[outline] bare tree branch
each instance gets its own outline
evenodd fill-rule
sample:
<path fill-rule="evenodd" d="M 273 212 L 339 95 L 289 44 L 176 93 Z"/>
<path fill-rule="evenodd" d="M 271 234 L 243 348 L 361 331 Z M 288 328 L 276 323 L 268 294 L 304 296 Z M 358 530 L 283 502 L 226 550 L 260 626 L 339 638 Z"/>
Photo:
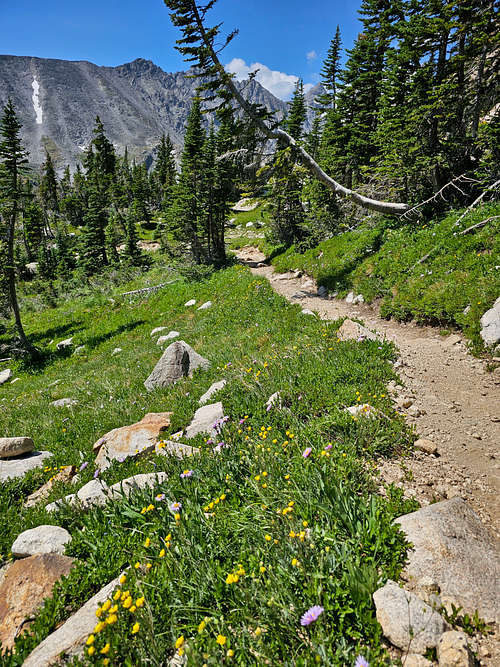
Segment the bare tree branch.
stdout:
<path fill-rule="evenodd" d="M 486 194 L 488 192 L 495 189 L 500 186 L 500 179 L 494 183 L 486 188 L 474 201 L 466 210 L 457 220 L 454 224 L 454 227 L 458 226 L 461 221 L 480 203 Z"/>
<path fill-rule="evenodd" d="M 491 216 L 482 221 L 471 226 L 460 232 L 460 235 L 464 235 L 470 232 L 483 227 L 488 223 L 496 219 L 500 219 L 500 215 L 495 215 L 497 216 Z"/>

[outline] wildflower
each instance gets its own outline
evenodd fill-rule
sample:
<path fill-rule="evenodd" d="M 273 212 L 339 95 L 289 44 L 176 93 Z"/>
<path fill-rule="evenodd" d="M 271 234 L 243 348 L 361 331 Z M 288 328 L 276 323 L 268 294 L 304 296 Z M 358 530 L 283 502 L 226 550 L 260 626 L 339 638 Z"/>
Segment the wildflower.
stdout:
<path fill-rule="evenodd" d="M 163 492 L 162 494 L 158 494 L 156 497 L 156 500 L 159 501 L 163 501 L 165 499 L 165 495 Z"/>
<path fill-rule="evenodd" d="M 182 508 L 182 504 L 179 502 L 173 502 L 170 506 L 170 508 L 169 508 L 172 513 L 177 514 Z"/>
<path fill-rule="evenodd" d="M 325 446 L 325 450 L 328 451 L 332 449 L 332 445 L 333 444 L 329 443 Z"/>
<path fill-rule="evenodd" d="M 92 633 L 88 638 L 86 642 L 87 646 L 89 646 L 93 644 L 95 640 L 95 637 Z"/>
<path fill-rule="evenodd" d="M 198 626 L 198 633 L 201 633 L 205 629 L 207 622 L 203 619 Z"/>
<path fill-rule="evenodd" d="M 178 637 L 175 643 L 175 648 L 178 649 L 182 647 L 184 643 L 184 635 L 183 637 L 182 635 Z"/>
<path fill-rule="evenodd" d="M 102 664 L 106 667 L 110 662 L 109 658 L 105 658 L 104 660 L 103 658 Z"/>
<path fill-rule="evenodd" d="M 137 621 L 132 628 L 132 634 L 134 634 L 138 633 L 140 628 L 140 625 Z"/>
<path fill-rule="evenodd" d="M 89 464 L 88 461 L 84 461 L 81 465 L 79 469 L 80 472 L 84 470 Z"/>
<path fill-rule="evenodd" d="M 110 625 L 116 623 L 118 619 L 116 614 L 111 614 L 107 619 L 107 623 Z"/>
<path fill-rule="evenodd" d="M 262 573 L 262 574 L 266 572 L 266 567 L 264 566 L 260 566 L 260 573 Z"/>
<path fill-rule="evenodd" d="M 104 612 L 108 611 L 111 606 L 111 603 L 109 599 L 105 601 L 105 602 L 102 606 L 102 611 Z"/>
<path fill-rule="evenodd" d="M 194 471 L 192 470 L 185 470 L 184 472 L 180 474 L 180 478 L 182 479 L 189 478 L 193 475 Z"/>
<path fill-rule="evenodd" d="M 259 637 L 262 633 L 262 629 L 259 627 L 258 626 L 255 630 L 255 636 Z"/>
<path fill-rule="evenodd" d="M 237 574 L 229 573 L 227 576 L 226 580 L 226 584 L 230 585 L 231 584 L 236 583 L 239 581 L 239 577 Z"/>
<path fill-rule="evenodd" d="M 113 599 L 116 601 L 120 599 L 121 595 L 121 591 L 122 590 L 118 589 L 117 590 L 113 596 Z"/>
<path fill-rule="evenodd" d="M 294 566 L 294 567 L 299 565 L 299 561 L 295 558 L 293 558 L 291 562 L 292 566 Z"/>
<path fill-rule="evenodd" d="M 127 609 L 131 607 L 132 605 L 132 599 L 131 597 L 127 597 L 123 602 L 122 604 L 123 608 Z"/>
<path fill-rule="evenodd" d="M 145 541 L 144 545 L 146 548 L 150 546 L 151 542 L 150 538 L 148 536 Z"/>
<path fill-rule="evenodd" d="M 165 549 L 162 548 L 159 553 L 159 557 L 162 558 L 165 556 Z"/>
<path fill-rule="evenodd" d="M 95 479 L 99 476 L 100 472 L 99 468 L 98 470 L 97 468 L 94 473 L 93 478 Z"/>
<path fill-rule="evenodd" d="M 229 649 L 226 654 L 226 656 L 230 658 L 234 656 L 234 650 L 230 649 Z"/>
<path fill-rule="evenodd" d="M 369 663 L 362 655 L 358 655 L 360 656 L 357 656 L 354 666 L 355 667 L 369 667 Z"/>
<path fill-rule="evenodd" d="M 136 600 L 135 604 L 138 608 L 142 607 L 144 605 L 145 599 L 144 597 L 140 597 Z"/>
<path fill-rule="evenodd" d="M 95 653 L 95 648 L 94 646 L 90 646 L 87 650 L 88 651 L 88 655 L 91 656 Z"/>
<path fill-rule="evenodd" d="M 271 542 L 272 537 L 268 534 L 265 535 L 265 540 L 269 542 L 270 540 Z"/>
<path fill-rule="evenodd" d="M 176 521 L 180 521 L 181 517 L 182 516 L 178 513 L 177 512 L 174 516 L 174 518 Z"/>
<path fill-rule="evenodd" d="M 100 650 L 100 653 L 105 655 L 109 652 L 110 648 L 110 644 L 109 643 L 105 643 L 107 644 Z"/>
<path fill-rule="evenodd" d="M 303 614 L 300 621 L 302 626 L 307 626 L 316 621 L 319 617 L 324 611 L 324 608 L 318 605 L 314 605 L 316 606 L 311 607 L 308 611 Z"/>
<path fill-rule="evenodd" d="M 227 637 L 220 634 L 217 637 L 216 642 L 221 646 L 225 645 L 226 641 L 227 641 Z"/>
<path fill-rule="evenodd" d="M 134 564 L 134 568 L 137 569 L 139 569 L 141 565 L 142 564 L 138 561 Z"/>
<path fill-rule="evenodd" d="M 100 632 L 105 628 L 106 624 L 105 622 L 99 622 L 95 627 L 93 632 L 94 634 L 98 634 Z"/>
<path fill-rule="evenodd" d="M 119 583 L 123 585 L 126 581 L 127 578 L 125 574 L 122 574 L 119 579 Z"/>
<path fill-rule="evenodd" d="M 302 455 L 304 458 L 308 458 L 310 455 L 312 451 L 312 449 L 313 448 L 309 447 L 304 450 Z"/>

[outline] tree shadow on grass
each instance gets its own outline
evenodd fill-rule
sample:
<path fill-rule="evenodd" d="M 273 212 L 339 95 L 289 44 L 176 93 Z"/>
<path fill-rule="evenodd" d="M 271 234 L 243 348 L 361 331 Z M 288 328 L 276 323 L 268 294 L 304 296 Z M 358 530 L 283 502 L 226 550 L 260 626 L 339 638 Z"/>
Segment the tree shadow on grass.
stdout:
<path fill-rule="evenodd" d="M 30 341 L 35 345 L 44 339 L 63 339 L 69 337 L 73 334 L 77 333 L 80 329 L 80 325 L 84 324 L 82 320 L 74 320 L 72 322 L 45 330 L 37 333 L 29 334 Z"/>
<path fill-rule="evenodd" d="M 39 349 L 36 358 L 25 357 L 20 360 L 19 370 L 31 373 L 39 373 L 43 371 L 51 365 L 74 354 L 75 348 L 73 346 L 60 349 Z M 145 320 L 140 319 L 122 325 L 111 331 L 105 333 L 101 335 L 91 336 L 80 343 L 86 347 L 86 351 L 94 349 L 104 342 L 128 331 L 130 331 L 145 323 Z M 71 330 L 71 325 L 68 325 L 67 333 L 76 333 Z M 63 327 L 58 329 L 65 329 Z"/>

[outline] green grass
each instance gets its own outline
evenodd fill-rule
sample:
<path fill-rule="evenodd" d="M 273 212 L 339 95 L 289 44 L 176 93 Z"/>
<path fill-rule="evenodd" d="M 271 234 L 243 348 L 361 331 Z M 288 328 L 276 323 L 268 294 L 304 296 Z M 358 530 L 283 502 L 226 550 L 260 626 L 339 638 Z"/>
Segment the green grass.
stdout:
<path fill-rule="evenodd" d="M 272 260 L 279 272 L 298 268 L 311 275 L 319 282 L 342 296 L 351 289 L 363 294 L 368 303 L 381 298 L 381 316 L 404 320 L 415 319 L 418 323 L 462 329 L 470 339 L 475 351 L 480 351 L 479 322 L 481 316 L 493 303 L 500 292 L 500 219 L 491 220 L 486 226 L 465 235 L 457 233 L 483 220 L 500 214 L 500 204 L 491 203 L 468 214 L 459 227 L 453 227 L 460 213 L 452 213 L 442 220 L 426 224 L 409 223 L 396 228 L 393 221 L 382 221 L 372 229 L 363 228 L 337 236 L 302 254 L 298 253 L 292 248 Z M 417 262 L 429 253 L 430 257 L 421 263 Z"/>
<path fill-rule="evenodd" d="M 25 315 L 27 331 L 44 352 L 40 366 L 32 369 L 19 364 L 13 369 L 20 382 L 0 388 L 0 431 L 8 435 L 33 435 L 37 447 L 54 453 L 49 466 L 0 487 L 0 565 L 8 561 L 11 544 L 20 531 L 48 522 L 65 526 L 74 537 L 66 552 L 79 562 L 41 609 L 27 634 L 16 641 L 16 651 L 3 657 L 4 665 L 17 666 L 39 642 L 106 583 L 130 566 L 125 589 L 146 602 L 132 614 L 119 603 L 116 623 L 95 634 L 96 655 L 85 654 L 83 662 L 102 664 L 101 649 L 109 642 L 111 664 L 161 664 L 175 652 L 175 641 L 182 635 L 190 665 L 239 664 L 348 665 L 361 653 L 375 665 L 387 664 L 371 595 L 388 578 L 398 579 L 407 547 L 392 519 L 417 507 L 416 502 L 403 500 L 401 491 L 390 488 L 388 500 L 376 495 L 372 469 L 377 457 L 403 453 L 414 437 L 393 411 L 384 386 L 395 376 L 389 361 L 395 357 L 392 345 L 373 342 L 336 342 L 339 322 L 327 323 L 306 316 L 242 267 L 232 267 L 194 285 L 181 282 L 143 299 L 109 298 L 103 293 L 63 303 L 60 307 Z M 23 499 L 64 465 L 88 463 L 77 485 L 59 484 L 47 502 L 74 491 L 94 476 L 92 443 L 112 428 L 137 421 L 147 412 L 173 411 L 171 433 L 187 425 L 198 405 L 198 398 L 214 380 L 224 377 L 229 382 L 219 395 L 229 419 L 220 437 L 227 445 L 217 455 L 201 435 L 194 442 L 202 452 L 188 461 L 153 456 L 115 464 L 101 475 L 110 484 L 141 471 L 165 470 L 170 479 L 157 490 L 85 512 L 69 508 L 48 516 L 41 507 L 22 509 Z M 147 393 L 142 384 L 161 354 L 149 332 L 160 324 L 180 331 L 182 338 L 213 363 L 211 368 L 166 389 Z M 343 407 L 366 401 L 381 410 L 380 418 L 354 420 Z M 70 336 L 87 350 L 79 357 L 55 351 L 57 341 Z M 299 617 L 314 604 L 326 609 L 316 623 L 302 629 Z M 197 312 L 182 305 L 191 298 L 214 301 L 211 310 Z M 79 401 L 75 408 L 58 410 L 48 404 L 67 395 Z M 266 410 L 267 397 L 280 390 L 281 406 Z M 182 503 L 181 519 L 176 521 L 168 506 L 174 500 Z M 186 467 L 195 471 L 190 479 L 179 478 Z M 240 571 L 237 583 L 226 583 L 228 575 Z M 154 499 L 159 490 L 167 495 L 164 501 Z M 120 355 L 110 356 L 115 346 L 124 349 Z M 141 627 L 135 635 L 130 632 L 136 621 Z M 227 638 L 223 647 L 216 642 L 219 635 Z M 198 630 L 206 617 L 206 629 Z"/>

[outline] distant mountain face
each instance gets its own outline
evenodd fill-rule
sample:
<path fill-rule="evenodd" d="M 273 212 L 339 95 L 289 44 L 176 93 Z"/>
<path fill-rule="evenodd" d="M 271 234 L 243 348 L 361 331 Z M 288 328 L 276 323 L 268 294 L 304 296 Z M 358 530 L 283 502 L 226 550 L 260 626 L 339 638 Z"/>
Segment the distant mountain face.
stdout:
<path fill-rule="evenodd" d="M 101 67 L 85 61 L 70 61 L 19 56 L 0 55 L 0 108 L 11 98 L 23 127 L 22 132 L 23 145 L 29 152 L 30 164 L 39 165 L 44 161 L 45 149 L 49 151 L 59 170 L 68 164 L 73 168 L 82 158 L 83 152 L 90 142 L 96 116 L 101 117 L 107 136 L 121 155 L 127 146 L 130 157 L 150 161 L 162 134 L 169 134 L 175 146 L 182 146 L 186 121 L 197 83 L 184 72 L 167 73 L 150 61 L 141 59 L 116 67 Z M 282 116 L 287 111 L 287 104 L 273 95 L 254 80 L 238 84 L 249 101 L 261 104 Z"/>

